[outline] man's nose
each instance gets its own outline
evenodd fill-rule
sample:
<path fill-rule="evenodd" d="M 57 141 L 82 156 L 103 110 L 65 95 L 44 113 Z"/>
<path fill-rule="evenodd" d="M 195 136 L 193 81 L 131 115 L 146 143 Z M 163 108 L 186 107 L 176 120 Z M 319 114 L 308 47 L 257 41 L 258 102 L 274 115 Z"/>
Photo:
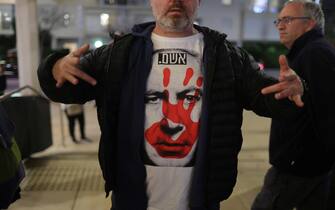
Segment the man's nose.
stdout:
<path fill-rule="evenodd" d="M 167 119 L 166 122 L 167 123 L 162 123 L 160 127 L 161 130 L 166 134 L 170 136 L 172 136 L 178 133 L 183 130 L 183 126 L 182 125 L 178 123 L 174 123 Z"/>
<path fill-rule="evenodd" d="M 283 30 L 284 29 L 286 25 L 284 23 L 280 22 L 276 25 L 277 30 Z"/>
<path fill-rule="evenodd" d="M 171 2 L 175 4 L 179 4 L 185 0 L 171 0 Z"/>

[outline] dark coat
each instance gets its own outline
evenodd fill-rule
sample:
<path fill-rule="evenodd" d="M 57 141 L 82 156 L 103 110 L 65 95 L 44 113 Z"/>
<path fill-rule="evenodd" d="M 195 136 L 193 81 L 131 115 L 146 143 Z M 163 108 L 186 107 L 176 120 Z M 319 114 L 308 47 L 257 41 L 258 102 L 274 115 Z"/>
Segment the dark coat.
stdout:
<path fill-rule="evenodd" d="M 310 177 L 322 175 L 330 171 L 331 167 L 334 162 L 334 150 L 335 140 L 334 136 L 335 120 L 335 88 L 334 84 L 335 80 L 335 48 L 325 40 L 321 31 L 322 30 L 314 29 L 300 36 L 294 43 L 287 56 L 290 67 L 295 70 L 300 77 L 304 79 L 308 87 L 307 95 L 309 103 L 305 104 L 308 113 L 293 121 L 273 120 L 271 129 L 270 142 L 270 163 L 280 170 L 304 177 Z"/>
<path fill-rule="evenodd" d="M 144 96 L 147 79 L 151 69 L 153 46 L 150 36 L 154 26 L 153 22 L 135 26 L 132 34 L 127 35 L 111 44 L 98 49 L 90 53 L 83 58 L 81 68 L 97 79 L 98 84 L 95 88 L 81 81 L 76 87 L 66 84 L 61 88 L 55 88 L 55 81 L 51 74 L 52 67 L 56 60 L 64 55 L 53 54 L 42 63 L 38 71 L 41 86 L 45 93 L 53 100 L 65 103 L 81 103 L 93 99 L 97 101 L 99 123 L 102 131 L 99 153 L 99 159 L 106 182 L 106 192 L 113 190 L 113 205 L 114 209 L 131 210 L 146 210 L 147 202 L 145 180 L 146 176 L 141 151 L 144 140 Z M 200 135 L 194 174 L 192 182 L 190 202 L 192 209 L 206 209 L 201 207 L 227 199 L 231 193 L 235 184 L 237 175 L 237 161 L 242 142 L 241 128 L 243 108 L 250 109 L 263 116 L 286 117 L 296 116 L 297 110 L 289 100 L 277 101 L 272 95 L 264 96 L 259 92 L 263 87 L 275 83 L 276 80 L 268 78 L 258 70 L 258 66 L 249 59 L 249 55 L 244 51 L 233 47 L 225 38 L 226 36 L 210 29 L 196 26 L 197 30 L 203 33 L 205 45 L 204 54 L 204 75 L 205 79 L 203 109 L 202 108 Z"/>
<path fill-rule="evenodd" d="M 18 147 L 13 137 L 14 135 L 14 126 L 8 117 L 5 111 L 0 104 L 0 166 L 1 170 L 0 179 L 0 209 L 7 209 L 11 203 L 15 201 L 20 198 L 20 190 L 19 185 L 23 179 L 25 175 L 23 165 L 21 161 L 21 155 Z"/>

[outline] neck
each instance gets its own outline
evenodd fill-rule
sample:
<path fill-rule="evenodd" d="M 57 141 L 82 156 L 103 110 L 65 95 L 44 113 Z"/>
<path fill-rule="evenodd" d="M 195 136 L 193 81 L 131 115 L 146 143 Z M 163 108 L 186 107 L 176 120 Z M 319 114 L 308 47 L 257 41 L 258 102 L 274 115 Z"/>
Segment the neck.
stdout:
<path fill-rule="evenodd" d="M 284 44 L 284 45 L 289 51 L 291 49 L 292 45 L 292 43 L 288 43 L 290 44 Z"/>
<path fill-rule="evenodd" d="M 197 31 L 192 25 L 188 27 L 183 30 L 179 31 L 167 30 L 161 27 L 157 24 L 156 25 L 153 31 L 153 33 L 154 33 L 161 36 L 168 37 L 185 37 L 193 35 L 197 33 Z"/>

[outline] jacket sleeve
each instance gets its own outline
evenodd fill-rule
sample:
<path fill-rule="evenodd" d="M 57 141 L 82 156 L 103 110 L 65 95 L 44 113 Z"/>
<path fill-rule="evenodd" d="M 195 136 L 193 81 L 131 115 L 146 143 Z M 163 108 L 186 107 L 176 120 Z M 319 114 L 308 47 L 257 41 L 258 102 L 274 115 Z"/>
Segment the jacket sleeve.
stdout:
<path fill-rule="evenodd" d="M 60 59 L 67 55 L 62 52 L 58 52 L 50 55 L 39 65 L 38 72 L 38 77 L 40 85 L 44 93 L 52 100 L 57 102 L 66 103 L 84 103 L 90 100 L 95 99 L 95 94 L 98 87 L 102 81 L 102 75 L 104 68 L 107 55 L 108 57 L 109 44 L 88 53 L 82 57 L 81 56 L 79 69 L 80 69 L 91 76 L 97 80 L 97 85 L 93 86 L 83 80 L 79 80 L 79 82 L 77 85 L 73 85 L 68 82 L 64 83 L 63 87 L 57 88 L 56 85 L 56 81 L 53 77 L 52 73 L 52 69 L 55 63 Z"/>
<path fill-rule="evenodd" d="M 254 111 L 257 114 L 261 116 L 274 118 L 279 119 L 292 119 L 296 117 L 301 113 L 303 109 L 297 107 L 294 103 L 287 99 L 278 100 L 274 98 L 274 94 L 264 95 L 261 93 L 261 89 L 270 85 L 274 84 L 278 82 L 278 80 L 269 76 L 265 75 L 265 73 L 259 70 L 258 64 L 254 61 L 253 57 L 243 50 L 239 49 L 241 51 L 235 51 L 240 55 L 236 55 L 239 57 L 241 68 L 238 68 L 242 71 L 238 71 L 236 75 L 237 85 L 237 94 L 241 101 L 242 105 L 245 109 Z"/>

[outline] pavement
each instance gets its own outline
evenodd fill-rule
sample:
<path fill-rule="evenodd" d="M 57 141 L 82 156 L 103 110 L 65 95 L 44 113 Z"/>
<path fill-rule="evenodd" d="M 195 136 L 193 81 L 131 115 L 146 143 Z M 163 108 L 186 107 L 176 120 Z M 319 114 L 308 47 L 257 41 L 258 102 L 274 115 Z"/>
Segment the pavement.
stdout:
<path fill-rule="evenodd" d="M 89 103 L 85 105 L 86 130 L 87 136 L 92 140 L 91 144 L 83 141 L 81 144 L 73 144 L 68 133 L 66 117 L 60 108 L 60 104 L 51 103 L 52 127 L 53 145 L 45 151 L 35 154 L 29 159 L 24 161 L 27 175 L 21 185 L 22 190 L 21 194 L 22 198 L 10 206 L 9 210 L 105 210 L 109 210 L 111 205 L 110 198 L 105 198 L 105 194 L 103 188 L 103 181 L 101 177 L 101 172 L 99 167 L 97 154 L 99 138 L 99 131 L 96 114 L 96 109 L 93 103 Z M 229 199 L 221 203 L 221 210 L 248 210 L 254 198 L 261 187 L 264 175 L 268 167 L 268 143 L 269 119 L 259 117 L 251 112 L 244 112 L 243 132 L 244 140 L 242 149 L 239 155 L 239 170 L 236 187 Z M 79 137 L 79 128 L 76 127 L 77 136 Z"/>

